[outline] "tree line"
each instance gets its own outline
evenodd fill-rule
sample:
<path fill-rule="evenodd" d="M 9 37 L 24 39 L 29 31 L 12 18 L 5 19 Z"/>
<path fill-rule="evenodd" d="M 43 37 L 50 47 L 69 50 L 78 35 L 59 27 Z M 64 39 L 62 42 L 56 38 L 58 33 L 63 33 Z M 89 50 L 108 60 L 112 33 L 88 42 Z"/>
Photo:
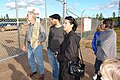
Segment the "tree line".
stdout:
<path fill-rule="evenodd" d="M 114 21 L 116 26 L 120 28 L 120 17 L 116 17 L 116 13 L 114 12 L 113 11 L 112 15 L 113 16 L 108 18 L 113 19 L 113 21 Z M 3 17 L 1 14 L 0 22 L 8 20 L 6 21 L 15 22 L 17 21 L 17 19 L 15 18 L 9 18 L 9 15 L 7 14 Z M 107 19 L 105 18 L 104 17 L 102 13 L 99 14 L 97 14 L 95 15 L 97 16 L 92 18 L 97 19 L 101 21 L 102 20 Z M 19 18 L 18 20 L 21 21 L 27 21 L 26 18 Z M 92 17 L 87 17 L 90 18 Z"/>

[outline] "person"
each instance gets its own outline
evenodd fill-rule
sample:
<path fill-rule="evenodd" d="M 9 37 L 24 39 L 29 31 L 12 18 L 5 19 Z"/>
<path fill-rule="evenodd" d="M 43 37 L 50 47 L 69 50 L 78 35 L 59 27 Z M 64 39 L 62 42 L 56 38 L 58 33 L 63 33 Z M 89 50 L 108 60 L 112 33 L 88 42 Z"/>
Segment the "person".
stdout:
<path fill-rule="evenodd" d="M 95 56 L 96 55 L 97 49 L 97 44 L 96 43 L 97 39 L 102 32 L 103 32 L 105 28 L 105 24 L 100 24 L 97 28 L 95 34 L 94 32 L 94 36 L 92 40 L 92 48 L 94 52 Z M 95 69 L 95 73 L 93 77 L 94 80 L 98 79 L 97 78 L 97 76 L 99 69 L 98 65 L 102 62 L 100 61 L 96 58 L 94 67 Z"/>
<path fill-rule="evenodd" d="M 59 76 L 59 80 L 80 80 L 80 77 L 77 77 L 73 75 L 69 74 L 68 69 L 68 64 L 70 60 L 76 58 L 78 55 L 78 49 L 80 45 L 79 44 L 80 40 L 80 36 L 78 36 L 75 32 L 77 27 L 77 23 L 73 17 L 71 16 L 67 16 L 69 17 L 65 17 L 65 20 L 63 25 L 64 27 L 65 32 L 66 30 L 66 34 L 64 39 L 61 45 L 60 46 L 60 52 L 57 57 L 58 60 L 60 65 L 60 69 L 59 72 L 60 70 Z"/>
<path fill-rule="evenodd" d="M 34 12 L 32 11 L 28 11 L 27 18 L 28 22 L 29 20 L 28 28 L 25 35 L 24 44 L 22 47 L 22 50 L 25 51 L 26 51 L 26 43 L 27 45 L 28 59 L 29 64 L 30 64 L 31 69 L 31 73 L 28 73 L 28 76 L 31 77 L 37 73 L 36 67 L 36 63 L 34 58 L 36 58 L 36 59 L 38 63 L 39 69 L 40 73 L 39 71 L 40 76 L 40 80 L 44 80 L 44 68 L 43 57 L 42 48 L 43 48 L 42 44 L 45 40 L 46 39 L 46 35 L 43 27 L 40 23 L 36 22 L 36 16 Z"/>
<path fill-rule="evenodd" d="M 94 32 L 94 36 L 92 40 L 92 48 L 94 52 L 95 56 L 96 55 L 97 49 L 96 41 L 99 36 L 102 32 L 103 30 L 104 32 L 105 26 L 104 24 L 100 24 L 97 28 L 95 34 Z"/>
<path fill-rule="evenodd" d="M 96 57 L 99 61 L 100 62 L 99 65 L 97 65 L 99 71 L 100 67 L 100 66 L 105 59 L 110 58 L 116 58 L 117 56 L 116 41 L 116 33 L 113 28 L 114 26 L 112 19 L 105 19 L 103 22 L 104 25 L 105 23 L 105 29 L 99 37 L 98 36 L 97 43 L 97 48 Z"/>
<path fill-rule="evenodd" d="M 100 67 L 100 71 L 102 78 L 101 76 L 101 80 L 120 80 L 120 60 L 112 58 L 111 59 L 107 59 L 104 61 L 103 62 Z"/>
<path fill-rule="evenodd" d="M 50 16 L 49 16 L 51 20 L 52 26 L 50 28 L 48 40 L 48 57 L 50 65 L 51 65 L 53 74 L 54 80 L 58 80 L 59 70 L 59 64 L 56 58 L 57 55 L 60 51 L 60 45 L 62 42 L 64 38 L 65 32 L 63 29 L 63 27 L 60 22 L 61 18 L 59 14 L 54 14 Z"/>

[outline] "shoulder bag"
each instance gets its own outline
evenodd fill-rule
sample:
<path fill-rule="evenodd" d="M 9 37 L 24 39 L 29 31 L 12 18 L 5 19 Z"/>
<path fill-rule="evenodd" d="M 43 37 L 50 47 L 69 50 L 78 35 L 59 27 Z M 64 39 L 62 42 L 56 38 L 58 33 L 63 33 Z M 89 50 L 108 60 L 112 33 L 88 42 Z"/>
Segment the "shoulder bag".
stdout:
<path fill-rule="evenodd" d="M 83 77 L 85 74 L 85 64 L 84 64 L 81 52 L 81 50 L 82 49 L 78 48 L 78 55 L 79 53 L 78 57 L 77 57 L 73 59 L 68 62 L 68 72 L 72 75 L 79 77 Z M 79 56 L 80 56 L 80 57 L 79 58 Z"/>

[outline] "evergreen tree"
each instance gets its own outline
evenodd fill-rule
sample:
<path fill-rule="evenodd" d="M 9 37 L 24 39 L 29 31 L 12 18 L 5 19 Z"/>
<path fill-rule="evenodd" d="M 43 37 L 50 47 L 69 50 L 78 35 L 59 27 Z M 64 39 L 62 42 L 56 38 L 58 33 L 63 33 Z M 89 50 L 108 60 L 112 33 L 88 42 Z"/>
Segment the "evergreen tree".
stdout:
<path fill-rule="evenodd" d="M 99 17 L 99 14 L 96 14 L 96 19 L 100 18 Z"/>
<path fill-rule="evenodd" d="M 104 14 L 100 13 L 99 20 L 103 20 L 103 15 Z"/>
<path fill-rule="evenodd" d="M 6 15 L 6 19 L 9 19 L 9 17 L 7 13 Z"/>
<path fill-rule="evenodd" d="M 114 19 L 116 15 L 114 11 L 113 13 L 113 17 Z"/>

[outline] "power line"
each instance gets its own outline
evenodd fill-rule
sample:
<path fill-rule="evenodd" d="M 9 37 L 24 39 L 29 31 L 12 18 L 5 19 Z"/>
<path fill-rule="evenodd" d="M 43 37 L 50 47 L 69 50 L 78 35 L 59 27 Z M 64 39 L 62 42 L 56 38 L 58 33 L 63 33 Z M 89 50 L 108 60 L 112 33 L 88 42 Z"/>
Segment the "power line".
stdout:
<path fill-rule="evenodd" d="M 67 11 L 76 16 L 79 18 L 80 18 L 78 15 L 67 9 Z"/>

